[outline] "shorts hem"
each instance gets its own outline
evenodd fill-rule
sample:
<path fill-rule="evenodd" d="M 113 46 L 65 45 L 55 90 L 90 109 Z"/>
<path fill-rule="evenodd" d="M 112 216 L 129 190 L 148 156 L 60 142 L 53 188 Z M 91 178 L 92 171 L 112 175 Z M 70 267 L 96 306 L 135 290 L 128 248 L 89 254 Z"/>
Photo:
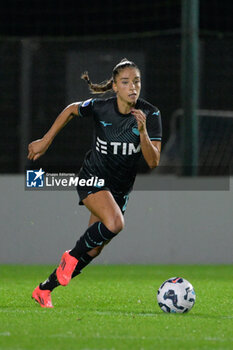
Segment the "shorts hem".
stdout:
<path fill-rule="evenodd" d="M 103 190 L 111 192 L 109 188 L 107 187 L 102 187 L 100 188 L 91 188 L 87 190 L 79 190 L 77 187 L 77 191 L 79 196 L 79 205 L 84 205 L 83 200 L 89 196 L 90 194 L 94 194 L 98 192 L 103 191 Z"/>

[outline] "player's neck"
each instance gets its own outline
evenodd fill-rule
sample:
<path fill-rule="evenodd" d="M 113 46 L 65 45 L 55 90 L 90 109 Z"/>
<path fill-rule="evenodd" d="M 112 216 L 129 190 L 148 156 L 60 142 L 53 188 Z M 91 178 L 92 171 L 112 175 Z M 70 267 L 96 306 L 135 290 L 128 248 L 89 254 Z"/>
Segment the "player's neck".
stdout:
<path fill-rule="evenodd" d="M 117 98 L 117 103 L 118 109 L 121 114 L 129 114 L 131 112 L 132 108 L 136 107 L 135 106 L 135 104 L 133 104 L 120 100 L 122 99 Z"/>

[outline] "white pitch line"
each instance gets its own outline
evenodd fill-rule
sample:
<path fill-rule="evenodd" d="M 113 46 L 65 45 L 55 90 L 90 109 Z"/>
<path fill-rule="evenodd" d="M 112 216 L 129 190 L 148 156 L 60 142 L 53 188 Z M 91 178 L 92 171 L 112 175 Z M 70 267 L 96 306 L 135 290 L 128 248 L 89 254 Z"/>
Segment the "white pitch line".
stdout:
<path fill-rule="evenodd" d="M 64 338 L 68 338 L 87 339 L 111 339 L 122 340 L 126 339 L 131 340 L 144 340 L 148 339 L 153 340 L 159 339 L 159 337 L 155 337 L 137 336 L 126 336 L 128 335 L 117 336 L 111 335 L 113 336 L 106 336 L 98 334 L 94 334 L 93 336 L 86 336 L 78 335 L 76 336 L 68 334 L 53 334 L 48 337 L 52 338 L 57 337 Z"/>
<path fill-rule="evenodd" d="M 120 315 L 131 316 L 138 317 L 136 316 L 145 317 L 155 317 L 159 316 L 159 314 L 149 313 L 134 313 L 117 311 L 113 312 L 109 311 L 95 311 L 97 312 L 93 312 L 99 315 Z M 162 314 L 161 312 L 160 316 Z"/>

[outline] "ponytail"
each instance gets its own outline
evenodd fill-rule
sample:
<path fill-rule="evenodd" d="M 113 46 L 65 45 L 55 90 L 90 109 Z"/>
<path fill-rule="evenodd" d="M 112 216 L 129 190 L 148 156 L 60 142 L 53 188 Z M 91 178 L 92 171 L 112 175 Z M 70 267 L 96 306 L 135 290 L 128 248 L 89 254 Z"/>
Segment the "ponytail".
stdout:
<path fill-rule="evenodd" d="M 112 90 L 113 78 L 110 79 L 103 83 L 97 84 L 93 84 L 90 79 L 88 73 L 89 72 L 84 72 L 81 77 L 81 79 L 85 80 L 89 86 L 90 91 L 94 94 L 104 93 L 108 91 Z"/>
<path fill-rule="evenodd" d="M 116 77 L 120 72 L 123 69 L 128 67 L 135 68 L 140 72 L 138 67 L 137 66 L 134 62 L 130 61 L 126 58 L 123 58 L 113 69 L 112 76 L 113 77 L 108 80 L 102 83 L 98 84 L 93 84 L 90 79 L 88 73 L 89 72 L 85 72 L 81 75 L 81 79 L 85 80 L 89 86 L 90 91 L 94 94 L 98 94 L 105 93 L 112 90 L 112 86 L 114 81 L 116 81 Z"/>

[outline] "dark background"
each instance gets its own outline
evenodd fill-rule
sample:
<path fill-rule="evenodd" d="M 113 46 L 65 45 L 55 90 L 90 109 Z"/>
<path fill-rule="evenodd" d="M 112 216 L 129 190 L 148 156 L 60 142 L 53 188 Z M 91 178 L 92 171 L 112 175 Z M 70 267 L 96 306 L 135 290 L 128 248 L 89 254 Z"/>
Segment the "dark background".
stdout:
<path fill-rule="evenodd" d="M 88 69 L 93 82 L 103 81 L 111 75 L 111 68 L 124 56 L 136 61 L 142 70 L 143 78 L 143 87 L 142 96 L 161 109 L 163 121 L 163 151 L 172 135 L 171 128 L 172 115 L 181 105 L 180 79 L 181 75 L 181 0 L 135 1 L 77 1 L 75 6 L 70 1 L 8 1 L 0 6 L 0 126 L 1 130 L 0 149 L 0 173 L 17 173 L 22 171 L 22 137 L 25 145 L 32 140 L 42 137 L 62 109 L 69 103 L 89 98 L 90 94 L 84 82 L 79 79 L 80 72 Z M 199 108 L 211 110 L 232 111 L 232 89 L 233 73 L 232 62 L 233 52 L 232 1 L 200 0 L 200 69 Z M 44 156 L 35 165 L 48 171 L 77 171 L 81 165 L 85 152 L 90 148 L 91 138 L 91 121 L 72 121 L 56 138 L 53 145 Z M 200 145 L 208 138 L 208 149 L 213 156 L 221 147 L 223 154 L 228 153 L 227 163 L 232 161 L 232 121 L 221 123 L 221 135 L 217 148 L 212 147 L 213 140 L 219 137 L 219 126 L 217 122 L 213 124 L 211 118 L 211 125 L 204 126 L 205 133 L 201 136 Z M 25 44 L 30 53 L 30 87 L 28 107 L 30 111 L 30 119 L 27 125 L 28 134 L 22 132 L 23 125 L 22 104 L 22 48 Z M 147 169 L 142 161 L 140 171 L 144 173 Z M 77 58 L 78 65 L 70 64 Z M 28 161 L 26 167 L 34 167 Z"/>
<path fill-rule="evenodd" d="M 87 1 L 81 0 L 77 2 L 61 0 L 54 1 L 34 0 L 29 1 L 15 0 L 9 0 L 1 4 L 0 21 L 0 29 L 1 35 L 8 36 L 63 36 L 67 37 L 75 35 L 90 35 L 141 32 L 156 30 L 164 30 L 180 28 L 181 22 L 181 0 L 134 1 L 130 0 L 126 1 L 118 0 Z M 232 1 L 228 0 L 199 0 L 200 6 L 200 29 L 209 31 L 232 32 L 232 12 L 233 8 Z"/>

